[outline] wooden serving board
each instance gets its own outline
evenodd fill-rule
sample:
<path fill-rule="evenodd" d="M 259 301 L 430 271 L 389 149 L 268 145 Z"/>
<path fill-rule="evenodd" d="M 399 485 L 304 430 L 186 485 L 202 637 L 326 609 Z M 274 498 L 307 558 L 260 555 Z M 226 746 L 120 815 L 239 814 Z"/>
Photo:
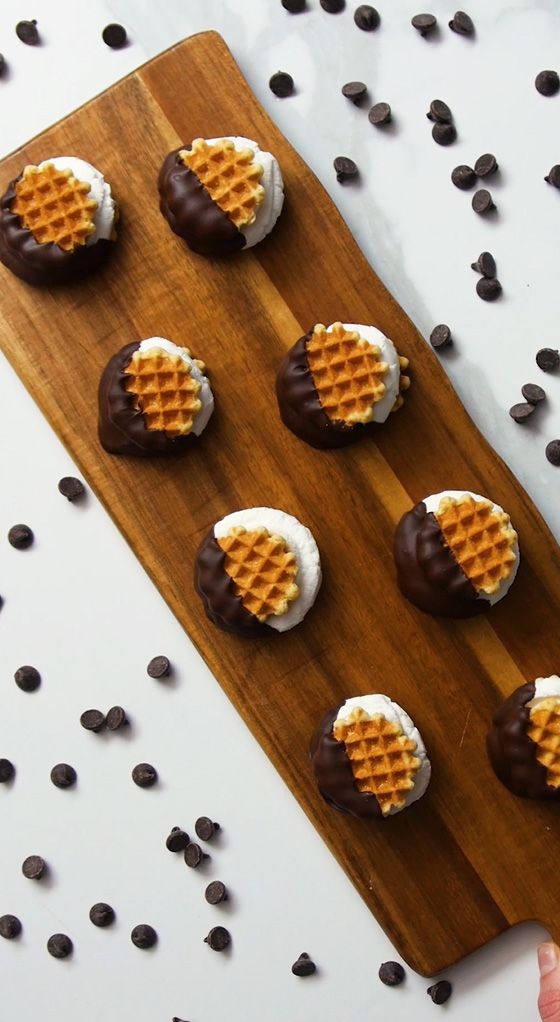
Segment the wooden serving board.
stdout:
<path fill-rule="evenodd" d="M 493 709 L 518 684 L 559 669 L 560 550 L 525 492 L 474 427 L 432 352 L 366 262 L 324 189 L 257 103 L 219 35 L 207 33 L 188 39 L 154 60 L 2 162 L 1 188 L 26 164 L 57 154 L 77 154 L 103 169 L 123 209 L 118 250 L 106 270 L 80 285 L 52 292 L 28 287 L 0 266 L 0 344 L 235 705 L 359 891 L 409 964 L 424 975 L 433 975 L 522 919 L 539 919 L 560 940 L 560 824 L 558 807 L 520 801 L 500 786 L 486 761 L 484 739 Z M 193 590 L 193 560 L 198 543 L 214 521 L 235 508 L 262 504 L 283 508 L 311 527 L 323 557 L 324 583 L 316 605 L 303 624 L 290 633 L 252 642 L 221 633 L 209 623 Z M 342 451 L 322 453 L 306 447 L 280 424 L 274 393 L 275 372 L 285 350 L 314 323 L 340 321 L 374 323 L 411 359 L 413 382 L 403 409 L 371 440 Z M 428 618 L 409 605 L 396 589 L 391 550 L 393 531 L 402 513 L 430 492 L 463 487 L 489 495 L 509 510 L 520 537 L 523 564 L 510 595 L 485 618 L 453 622 Z M 163 157 L 180 142 L 235 133 L 254 138 L 279 157 L 286 183 L 286 207 L 273 234 L 257 248 L 222 262 L 195 256 L 171 232 L 159 213 L 156 179 Z M 433 764 L 433 781 L 425 798 L 411 810 L 385 821 L 360 823 L 332 810 L 319 798 L 308 769 L 308 739 L 321 714 L 353 694 L 383 691 L 405 706 L 422 730 Z M 207 363 L 217 401 L 216 413 L 200 444 L 182 457 L 148 462 L 107 456 L 97 444 L 95 390 L 106 359 L 128 341 L 160 334 L 188 346 Z"/>

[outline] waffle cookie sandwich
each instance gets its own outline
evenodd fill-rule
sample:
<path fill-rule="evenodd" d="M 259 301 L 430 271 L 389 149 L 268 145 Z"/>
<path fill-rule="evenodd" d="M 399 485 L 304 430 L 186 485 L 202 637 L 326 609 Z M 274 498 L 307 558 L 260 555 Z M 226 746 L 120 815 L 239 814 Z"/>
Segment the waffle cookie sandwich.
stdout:
<path fill-rule="evenodd" d="M 99 439 L 105 450 L 113 454 L 148 456 L 174 453 L 193 443 L 202 434 L 213 412 L 214 400 L 204 363 L 192 357 L 188 348 L 178 346 L 165 338 L 153 337 L 142 341 L 128 344 L 110 359 L 101 377 L 99 388 Z"/>
<path fill-rule="evenodd" d="M 450 490 L 427 497 L 403 516 L 395 532 L 394 551 L 398 584 L 404 596 L 421 610 L 432 615 L 459 618 L 474 616 L 486 610 L 504 597 L 515 579 L 520 559 L 517 537 L 509 517 L 501 507 L 486 498 L 468 491 Z"/>
<path fill-rule="evenodd" d="M 408 388 L 410 380 L 404 373 L 409 364 L 406 358 L 399 356 L 392 341 L 373 326 L 336 323 L 328 327 L 318 323 L 289 350 L 277 373 L 276 390 L 280 414 L 283 422 L 293 433 L 313 447 L 324 449 L 342 447 L 370 433 L 404 402 L 401 392 Z"/>
<path fill-rule="evenodd" d="M 195 567 L 195 588 L 202 599 L 208 618 L 223 630 L 247 637 L 270 636 L 273 631 L 284 632 L 300 623 L 314 603 L 321 583 L 321 569 L 319 552 L 311 532 L 294 517 L 282 511 L 266 507 L 238 510 L 218 521 L 203 540 L 198 550 Z"/>
<path fill-rule="evenodd" d="M 257 143 L 244 137 L 232 136 L 205 140 L 197 137 L 188 145 L 171 152 L 166 158 L 161 169 L 158 182 L 161 211 L 175 234 L 184 239 L 192 250 L 203 255 L 223 256 L 257 244 L 272 230 L 281 211 L 284 198 L 282 175 L 277 160 L 270 153 L 261 150 Z"/>
<path fill-rule="evenodd" d="M 100 171 L 85 161 L 71 156 L 49 158 L 37 165 L 28 165 L 10 184 L 0 200 L 0 260 L 15 274 L 29 283 L 39 285 L 50 285 L 69 282 L 91 272 L 104 262 L 112 250 L 116 236 L 115 228 L 118 212 L 111 190 Z"/>
<path fill-rule="evenodd" d="M 560 800 L 560 677 L 553 676 L 546 678 L 540 678 L 517 689 L 504 701 L 494 715 L 491 729 L 487 739 L 487 749 L 491 764 L 498 778 L 516 795 L 528 798 Z"/>
<path fill-rule="evenodd" d="M 360 818 L 377 818 L 397 814 L 424 795 L 430 779 L 431 767 L 421 735 L 406 712 L 386 695 L 372 694 L 347 699 L 341 707 L 329 711 L 321 721 L 311 741 L 310 750 L 311 767 L 321 795 L 331 807 Z"/>

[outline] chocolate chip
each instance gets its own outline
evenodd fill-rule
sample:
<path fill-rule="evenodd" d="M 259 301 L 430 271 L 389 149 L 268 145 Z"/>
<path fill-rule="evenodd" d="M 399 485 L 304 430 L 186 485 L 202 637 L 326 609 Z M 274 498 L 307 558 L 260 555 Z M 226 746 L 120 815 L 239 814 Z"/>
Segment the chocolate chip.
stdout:
<path fill-rule="evenodd" d="M 11 781 L 15 775 L 15 768 L 12 762 L 5 758 L 0 758 L 0 783 L 7 783 Z"/>
<path fill-rule="evenodd" d="M 502 286 L 497 278 L 487 278 L 483 277 L 476 283 L 476 292 L 480 298 L 486 301 L 494 301 L 502 294 Z"/>
<path fill-rule="evenodd" d="M 316 966 L 315 964 L 307 953 L 303 952 L 293 964 L 291 970 L 293 974 L 299 977 L 308 977 L 316 972 Z"/>
<path fill-rule="evenodd" d="M 541 370 L 548 372 L 556 370 L 560 364 L 560 352 L 557 350 L 549 348 L 543 348 L 538 351 L 536 357 L 537 364 Z"/>
<path fill-rule="evenodd" d="M 342 156 L 337 156 L 333 162 L 333 166 L 335 170 L 338 182 L 343 183 L 357 177 L 358 173 L 358 169 L 356 163 L 350 158 Z"/>
<path fill-rule="evenodd" d="M 151 765 L 147 763 L 140 763 L 133 768 L 132 773 L 132 778 L 135 784 L 140 787 L 145 788 L 153 786 L 157 781 L 158 777 L 157 770 Z"/>
<path fill-rule="evenodd" d="M 150 677 L 154 679 L 159 679 L 170 675 L 171 667 L 169 659 L 163 655 L 158 655 L 151 659 L 147 666 L 147 672 Z"/>
<path fill-rule="evenodd" d="M 389 104 L 384 102 L 378 102 L 372 106 L 368 114 L 368 119 L 370 123 L 376 126 L 380 126 L 389 123 L 391 120 L 391 108 Z"/>
<path fill-rule="evenodd" d="M 560 165 L 554 165 L 544 179 L 548 183 L 556 188 L 560 188 Z"/>
<path fill-rule="evenodd" d="M 474 165 L 475 174 L 479 177 L 486 177 L 496 172 L 498 168 L 498 164 L 494 155 L 490 153 L 485 153 L 477 159 Z"/>
<path fill-rule="evenodd" d="M 358 28 L 364 31 L 371 31 L 376 29 L 380 23 L 380 17 L 378 11 L 370 5 L 361 5 L 354 11 L 354 21 Z"/>
<path fill-rule="evenodd" d="M 0 54 L 0 76 L 4 75 L 7 69 L 7 63 L 3 54 Z"/>
<path fill-rule="evenodd" d="M 495 206 L 490 192 L 486 189 L 478 189 L 473 196 L 471 205 L 476 214 L 483 215 L 496 207 Z"/>
<path fill-rule="evenodd" d="M 534 407 L 533 403 L 523 402 L 514 405 L 510 408 L 509 413 L 510 417 L 517 423 L 523 423 L 534 413 Z"/>
<path fill-rule="evenodd" d="M 344 9 L 345 5 L 345 0 L 320 0 L 320 5 L 322 9 L 328 13 L 333 14 L 340 13 Z"/>
<path fill-rule="evenodd" d="M 90 920 L 95 926 L 103 928 L 112 924 L 115 918 L 115 913 L 112 907 L 106 903 L 96 903 L 90 908 L 89 915 Z"/>
<path fill-rule="evenodd" d="M 189 842 L 186 847 L 184 853 L 185 864 L 191 868 L 198 868 L 204 859 L 209 858 L 209 857 L 201 848 L 197 843 Z"/>
<path fill-rule="evenodd" d="M 18 524 L 11 527 L 8 533 L 8 541 L 13 547 L 19 550 L 27 549 L 33 543 L 34 535 L 30 527 L 24 524 Z"/>
<path fill-rule="evenodd" d="M 85 729 L 97 733 L 101 731 L 105 726 L 106 719 L 104 714 L 100 711 L 96 709 L 91 709 L 83 712 L 80 717 L 80 724 Z"/>
<path fill-rule="evenodd" d="M 228 930 L 222 926 L 217 926 L 212 928 L 204 939 L 204 941 L 213 951 L 222 951 L 230 945 L 231 941 L 231 936 Z"/>
<path fill-rule="evenodd" d="M 351 81 L 342 86 L 342 94 L 356 104 L 359 104 L 365 96 L 367 92 L 367 87 L 365 83 L 357 81 Z"/>
<path fill-rule="evenodd" d="M 74 477 L 69 476 L 61 478 L 58 484 L 58 491 L 71 502 L 80 498 L 85 492 L 85 488 L 82 482 L 78 479 Z"/>
<path fill-rule="evenodd" d="M 428 996 L 429 995 L 434 1003 L 439 1005 L 445 1003 L 450 998 L 452 991 L 452 986 L 450 982 L 446 980 L 440 980 L 427 989 Z"/>
<path fill-rule="evenodd" d="M 451 180 L 456 187 L 462 190 L 467 190 L 474 186 L 476 180 L 476 176 L 473 169 L 467 165 L 459 165 L 453 169 L 451 176 Z"/>
<path fill-rule="evenodd" d="M 538 73 L 535 80 L 535 86 L 538 92 L 544 96 L 551 96 L 556 94 L 560 88 L 560 79 L 558 73 L 553 70 L 545 70 Z"/>
<path fill-rule="evenodd" d="M 283 8 L 290 13 L 294 14 L 303 12 L 306 7 L 306 0 L 281 0 Z"/>
<path fill-rule="evenodd" d="M 21 690 L 29 693 L 35 691 L 41 685 L 41 677 L 39 671 L 35 668 L 29 665 L 23 665 L 16 670 L 14 677 L 16 684 Z"/>
<path fill-rule="evenodd" d="M 474 25 L 472 20 L 469 15 L 462 11 L 457 11 L 449 24 L 451 30 L 459 34 L 467 36 L 472 36 L 474 33 Z"/>
<path fill-rule="evenodd" d="M 448 105 L 443 100 L 435 99 L 430 104 L 430 108 L 426 116 L 431 121 L 443 123 L 451 123 L 453 120 L 453 115 Z"/>
<path fill-rule="evenodd" d="M 58 933 L 51 936 L 47 942 L 47 949 L 50 955 L 58 959 L 63 959 L 71 955 L 73 950 L 73 943 L 68 935 L 60 933 Z"/>
<path fill-rule="evenodd" d="M 560 439 L 554 439 L 548 443 L 545 452 L 548 461 L 555 466 L 560 466 Z"/>
<path fill-rule="evenodd" d="M 197 835 L 201 840 L 210 841 L 216 832 L 221 829 L 219 823 L 213 822 L 208 816 L 200 816 L 195 823 L 195 830 Z"/>
<path fill-rule="evenodd" d="M 131 940 L 136 947 L 143 949 L 148 949 L 153 947 L 157 941 L 157 934 L 154 928 L 148 924 L 138 924 L 131 932 Z"/>
<path fill-rule="evenodd" d="M 20 920 L 15 916 L 11 914 L 6 914 L 0 917 L 0 936 L 8 940 L 16 938 L 22 932 L 22 925 Z"/>
<path fill-rule="evenodd" d="M 166 846 L 168 850 L 175 852 L 184 851 L 190 841 L 188 834 L 179 827 L 175 826 L 171 830 L 166 840 Z"/>
<path fill-rule="evenodd" d="M 285 98 L 292 94 L 294 89 L 294 82 L 292 76 L 286 72 L 278 71 L 269 78 L 269 86 L 274 95 L 281 98 Z"/>
<path fill-rule="evenodd" d="M 438 324 L 432 331 L 430 335 L 430 342 L 433 348 L 437 350 L 444 348 L 452 343 L 452 337 L 450 329 L 446 324 Z"/>
<path fill-rule="evenodd" d="M 441 145 L 446 146 L 451 144 L 456 140 L 457 134 L 454 124 L 441 123 L 439 122 L 434 124 L 432 131 L 432 136 L 435 142 Z"/>
<path fill-rule="evenodd" d="M 102 39 L 110 48 L 119 49 L 125 46 L 127 42 L 127 33 L 125 27 L 117 23 L 111 23 L 104 28 L 102 34 Z"/>
<path fill-rule="evenodd" d="M 437 24 L 437 20 L 434 15 L 427 13 L 422 13 L 417 15 L 416 15 L 411 19 L 411 23 L 415 29 L 419 31 L 423 38 L 424 37 L 434 30 Z"/>
<path fill-rule="evenodd" d="M 496 263 L 494 258 L 490 252 L 482 252 L 479 256 L 477 261 L 471 264 L 471 268 L 477 272 L 481 273 L 485 278 L 493 278 L 496 274 Z"/>
<path fill-rule="evenodd" d="M 126 716 L 124 709 L 120 706 L 117 705 L 110 708 L 106 716 L 105 721 L 107 729 L 111 731 L 115 731 L 123 727 L 128 725 L 129 722 Z"/>
<path fill-rule="evenodd" d="M 405 978 L 405 971 L 403 967 L 399 962 L 389 961 L 381 965 L 378 972 L 379 978 L 385 985 L 393 987 L 401 984 Z"/>
<path fill-rule="evenodd" d="M 527 383 L 521 388 L 522 394 L 526 401 L 531 404 L 535 405 L 545 400 L 546 394 L 543 388 L 538 385 L 530 383 Z"/>
<path fill-rule="evenodd" d="M 17 35 L 20 40 L 27 45 L 36 45 L 40 42 L 37 26 L 37 22 L 34 18 L 33 20 L 23 20 L 17 23 L 15 30 Z"/>
<path fill-rule="evenodd" d="M 209 904 L 216 905 L 228 899 L 227 891 L 225 885 L 220 881 L 213 881 L 206 887 L 205 894 L 205 899 Z"/>
<path fill-rule="evenodd" d="M 46 871 L 46 864 L 43 858 L 37 855 L 31 855 L 25 859 L 22 865 L 22 873 L 26 878 L 36 880 L 40 879 Z"/>
<path fill-rule="evenodd" d="M 75 769 L 70 765 L 65 763 L 59 763 L 54 766 L 50 773 L 50 778 L 54 786 L 63 789 L 73 786 L 76 782 L 77 776 Z"/>

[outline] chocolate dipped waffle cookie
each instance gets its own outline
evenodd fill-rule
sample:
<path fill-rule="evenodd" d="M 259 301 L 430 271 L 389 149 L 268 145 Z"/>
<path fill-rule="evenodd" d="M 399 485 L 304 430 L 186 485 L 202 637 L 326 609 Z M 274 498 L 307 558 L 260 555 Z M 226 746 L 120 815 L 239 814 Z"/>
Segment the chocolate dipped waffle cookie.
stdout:
<path fill-rule="evenodd" d="M 498 778 L 516 795 L 528 798 L 560 800 L 560 678 L 556 676 L 537 679 L 518 688 L 503 702 L 494 715 L 491 729 L 487 738 L 487 749 L 491 764 Z"/>

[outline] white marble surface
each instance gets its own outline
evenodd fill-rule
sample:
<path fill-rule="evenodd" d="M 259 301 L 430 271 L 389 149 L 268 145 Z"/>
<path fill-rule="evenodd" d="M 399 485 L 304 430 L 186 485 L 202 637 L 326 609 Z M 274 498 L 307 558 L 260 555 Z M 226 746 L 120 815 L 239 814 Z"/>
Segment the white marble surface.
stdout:
<path fill-rule="evenodd" d="M 448 1008 L 435 1008 L 424 994 L 426 983 L 411 974 L 402 990 L 387 990 L 375 979 L 378 963 L 394 954 L 388 942 L 245 728 L 101 508 L 90 496 L 84 508 L 68 505 L 56 492 L 57 478 L 73 470 L 68 457 L 4 361 L 0 363 L 0 400 L 5 426 L 0 439 L 0 537 L 16 521 L 28 521 L 38 534 L 35 549 L 23 554 L 0 544 L 0 589 L 6 600 L 0 619 L 0 754 L 12 757 L 19 771 L 14 790 L 0 792 L 3 813 L 0 912 L 14 911 L 25 920 L 24 940 L 0 947 L 3 1009 L 5 1019 L 168 1021 L 174 1015 L 196 1022 L 230 1019 L 306 1022 L 312 1017 L 353 1022 L 379 1017 L 427 1019 L 440 1010 L 463 1022 L 477 1016 L 523 1022 L 537 1018 L 534 949 L 543 932 L 535 925 L 522 926 L 449 972 L 456 989 Z M 1 0 L 0 47 L 10 64 L 9 77 L 0 84 L 0 149 L 6 153 L 171 43 L 202 28 L 221 31 L 258 97 L 326 185 L 377 271 L 425 335 L 437 321 L 451 324 L 457 345 L 444 362 L 470 413 L 531 494 L 560 539 L 559 474 L 543 457 L 547 440 L 560 435 L 560 377 L 543 376 L 533 362 L 538 346 L 558 346 L 556 260 L 560 198 L 541 178 L 560 157 L 558 134 L 560 100 L 539 97 L 532 85 L 537 70 L 555 66 L 560 42 L 560 12 L 556 2 L 469 2 L 478 31 L 476 42 L 459 38 L 446 29 L 452 6 L 431 2 L 443 28 L 438 39 L 423 41 L 408 24 L 418 5 L 402 0 L 378 4 L 383 23 L 374 35 L 358 32 L 350 13 L 329 17 L 311 0 L 308 14 L 292 17 L 274 0 L 165 0 L 93 0 L 79 9 L 68 0 L 44 0 L 34 11 L 17 0 Z M 203 902 L 204 879 L 187 870 L 162 847 L 163 834 L 175 822 L 190 826 L 198 812 L 214 813 L 226 828 L 207 875 L 221 876 L 236 893 L 225 914 L 234 936 L 233 953 L 227 960 L 211 953 L 200 939 L 221 914 Z M 502 170 L 490 186 L 500 209 L 494 221 L 482 221 L 470 209 L 470 196 L 450 185 L 451 168 L 491 149 Z M 96 738 L 75 726 L 82 708 L 122 701 L 135 721 L 130 737 Z M 394 109 L 395 127 L 380 133 L 339 94 L 341 83 L 355 77 L 368 82 L 373 100 L 388 100 Z M 505 296 L 493 306 L 476 298 L 470 262 L 486 247 L 495 253 Z M 424 111 L 435 96 L 448 100 L 455 114 L 460 140 L 447 150 L 433 144 Z M 517 427 L 506 414 L 528 380 L 544 384 L 550 398 L 529 426 Z M 30 852 L 41 852 L 53 865 L 52 882 L 41 889 L 19 875 L 19 862 Z M 141 759 L 153 760 L 162 775 L 160 794 L 134 789 L 127 771 Z M 58 792 L 47 779 L 51 764 L 64 758 L 75 764 L 80 778 L 76 792 Z M 55 962 L 43 950 L 48 934 L 60 929 L 71 933 L 77 948 L 72 962 Z M 133 949 L 126 933 L 137 921 L 153 922 L 161 936 L 157 953 Z M 355 157 L 363 174 L 359 186 L 340 187 L 334 179 L 331 160 L 339 153 Z M 22 662 L 36 663 L 45 677 L 40 693 L 25 696 L 10 679 Z M 178 665 L 174 684 L 151 682 L 144 673 L 148 658 L 163 651 Z M 119 916 L 115 931 L 97 931 L 86 920 L 90 903 L 112 900 Z M 125 23 L 132 43 L 122 52 L 109 51 L 98 38 L 102 26 L 113 19 Z M 17 41 L 12 26 L 21 17 L 38 17 L 45 45 L 33 50 Z M 294 74 L 298 94 L 282 102 L 269 94 L 267 77 L 280 67 Z M 289 964 L 304 948 L 315 956 L 322 974 L 306 982 L 291 977 Z"/>

